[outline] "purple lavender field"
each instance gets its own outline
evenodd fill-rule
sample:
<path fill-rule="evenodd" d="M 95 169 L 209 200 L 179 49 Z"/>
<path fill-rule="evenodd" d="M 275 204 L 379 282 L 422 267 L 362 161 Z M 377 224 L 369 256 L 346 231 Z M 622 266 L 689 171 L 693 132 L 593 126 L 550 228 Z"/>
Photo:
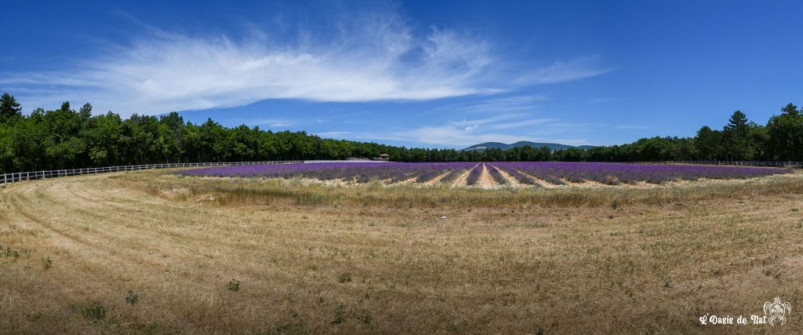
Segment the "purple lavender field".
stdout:
<path fill-rule="evenodd" d="M 744 179 L 792 172 L 788 169 L 770 168 L 690 165 L 645 165 L 639 164 L 568 162 L 497 162 L 481 164 L 474 162 L 429 163 L 336 163 L 298 164 L 216 167 L 183 171 L 179 173 L 188 176 L 289 178 L 307 178 L 321 180 L 340 180 L 364 183 L 377 181 L 391 183 L 411 180 L 418 183 L 424 183 L 440 177 L 439 181 L 443 183 L 452 183 L 471 168 L 465 183 L 474 186 L 485 172 L 496 185 L 509 184 L 508 178 L 515 179 L 519 184 L 538 186 L 544 183 L 562 186 L 565 182 L 579 182 L 592 181 L 612 185 L 644 182 L 659 184 L 671 181 L 707 179 Z M 500 171 L 505 172 L 508 177 L 503 176 Z"/>
<path fill-rule="evenodd" d="M 608 163 L 578 162 L 498 162 L 493 165 L 507 172 L 522 183 L 531 184 L 535 182 L 527 176 L 535 177 L 554 184 L 563 184 L 562 180 L 573 182 L 593 181 L 611 185 L 623 183 L 629 184 L 643 181 L 656 184 L 680 180 L 719 179 L 744 179 L 793 172 L 788 169 L 752 167 L 715 166 L 693 165 L 659 165 Z"/>
<path fill-rule="evenodd" d="M 451 176 L 455 176 L 478 164 L 471 162 L 432 163 L 397 163 L 332 163 L 298 164 L 264 165 L 219 167 L 182 171 L 181 174 L 187 176 L 245 177 L 286 178 L 308 178 L 322 180 L 342 180 L 363 183 L 375 181 L 387 181 L 393 183 L 415 178 L 415 182 L 423 183 L 447 173 L 446 179 Z"/>

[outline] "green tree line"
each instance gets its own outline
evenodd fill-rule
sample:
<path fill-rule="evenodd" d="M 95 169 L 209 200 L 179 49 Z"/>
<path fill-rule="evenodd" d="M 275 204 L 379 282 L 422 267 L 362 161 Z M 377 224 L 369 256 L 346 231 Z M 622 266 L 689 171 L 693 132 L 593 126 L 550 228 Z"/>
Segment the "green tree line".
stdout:
<path fill-rule="evenodd" d="M 641 139 L 629 144 L 599 147 L 586 150 L 570 149 L 553 152 L 546 148 L 519 147 L 507 150 L 491 149 L 482 152 L 447 149 L 410 148 L 344 140 L 325 139 L 302 132 L 274 132 L 244 125 L 229 129 L 210 119 L 200 124 L 187 123 L 176 111 L 158 117 L 133 114 L 125 120 L 115 113 L 92 115 L 92 106 L 87 103 L 76 111 L 66 102 L 57 110 L 34 109 L 29 115 L 21 115 L 22 108 L 12 95 L 5 93 L 0 98 L 0 172 L 25 171 L 159 163 L 278 160 L 345 159 L 352 157 L 376 157 L 387 152 L 391 160 L 412 162 L 461 161 L 599 161 L 620 162 L 678 160 L 803 160 L 803 116 L 796 106 L 789 104 L 763 126 L 747 120 L 746 115 L 737 110 L 722 131 L 703 126 L 694 138 L 658 137 Z"/>

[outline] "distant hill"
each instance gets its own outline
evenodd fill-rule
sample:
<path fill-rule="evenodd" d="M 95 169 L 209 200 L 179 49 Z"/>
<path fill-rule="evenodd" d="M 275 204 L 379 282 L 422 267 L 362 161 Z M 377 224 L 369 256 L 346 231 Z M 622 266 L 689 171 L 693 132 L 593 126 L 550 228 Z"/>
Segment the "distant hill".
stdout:
<path fill-rule="evenodd" d="M 588 145 L 576 146 L 554 143 L 540 143 L 525 141 L 521 141 L 512 144 L 508 144 L 497 142 L 487 142 L 473 145 L 461 150 L 464 151 L 483 151 L 487 149 L 500 149 L 505 150 L 517 147 L 530 146 L 534 148 L 546 147 L 553 151 L 571 148 L 576 148 L 586 150 L 595 147 Z"/>

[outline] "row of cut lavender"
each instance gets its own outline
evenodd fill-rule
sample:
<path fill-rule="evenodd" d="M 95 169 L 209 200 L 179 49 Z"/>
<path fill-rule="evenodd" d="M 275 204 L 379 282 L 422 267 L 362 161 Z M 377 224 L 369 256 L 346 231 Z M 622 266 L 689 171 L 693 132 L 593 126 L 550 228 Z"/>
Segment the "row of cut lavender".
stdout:
<path fill-rule="evenodd" d="M 675 180 L 720 179 L 742 179 L 791 172 L 787 169 L 747 167 L 680 165 L 644 165 L 609 163 L 543 162 L 497 162 L 491 163 L 454 162 L 450 163 L 332 163 L 218 167 L 183 171 L 182 175 L 193 176 L 292 178 L 309 178 L 321 180 L 343 180 L 361 183 L 379 181 L 392 183 L 409 180 L 424 183 L 443 175 L 439 182 L 451 183 L 467 170 L 472 169 L 467 178 L 467 185 L 477 185 L 484 167 L 497 184 L 506 184 L 507 180 L 500 170 L 516 179 L 519 183 L 538 186 L 537 178 L 552 184 L 561 185 L 566 181 L 573 182 L 593 181 L 611 185 L 623 183 L 630 184 L 643 181 L 658 184 Z"/>

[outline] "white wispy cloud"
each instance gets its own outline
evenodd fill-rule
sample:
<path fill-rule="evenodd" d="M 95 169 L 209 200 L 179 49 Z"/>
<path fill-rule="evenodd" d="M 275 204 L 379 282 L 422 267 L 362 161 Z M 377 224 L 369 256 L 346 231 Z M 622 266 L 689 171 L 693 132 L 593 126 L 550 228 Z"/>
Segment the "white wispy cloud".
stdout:
<path fill-rule="evenodd" d="M 564 61 L 557 61 L 550 65 L 532 70 L 522 75 L 515 80 L 516 83 L 524 85 L 532 85 L 552 83 L 572 81 L 595 76 L 611 71 L 611 69 L 605 68 L 600 68 L 593 65 L 596 63 L 595 57 L 580 57 Z"/>
<path fill-rule="evenodd" d="M 291 120 L 277 119 L 255 119 L 251 120 L 245 120 L 240 123 L 251 125 L 263 126 L 267 126 L 270 128 L 283 128 L 293 126 L 297 124 L 296 122 Z"/>
<path fill-rule="evenodd" d="M 488 99 L 476 102 L 466 102 L 446 105 L 436 108 L 436 112 L 441 111 L 448 111 L 474 113 L 493 113 L 512 112 L 529 111 L 534 109 L 537 103 L 543 102 L 551 100 L 550 96 L 546 94 L 536 94 L 532 95 L 522 95 Z"/>
<path fill-rule="evenodd" d="M 355 14 L 335 25 L 336 33 L 319 38 L 311 31 L 299 30 L 293 39 L 271 39 L 271 32 L 254 32 L 250 38 L 234 40 L 226 36 L 194 36 L 165 32 L 154 28 L 129 43 L 111 46 L 104 50 L 98 50 L 99 56 L 74 64 L 65 64 L 66 70 L 48 72 L 4 73 L 0 86 L 17 88 L 18 98 L 33 107 L 55 107 L 65 100 L 92 102 L 100 110 L 111 109 L 124 115 L 133 113 L 156 114 L 174 110 L 197 110 L 244 105 L 267 99 L 299 99 L 315 101 L 350 102 L 393 100 L 426 100 L 480 94 L 491 94 L 523 86 L 574 80 L 605 73 L 590 61 L 566 61 L 530 70 L 518 70 L 514 73 L 503 67 L 505 60 L 488 39 L 459 33 L 448 29 L 431 28 L 424 33 L 414 33 L 406 19 L 394 12 L 380 11 Z M 488 109 L 522 102 L 500 100 L 476 109 Z"/>
<path fill-rule="evenodd" d="M 593 98 L 588 100 L 589 102 L 596 103 L 620 102 L 630 101 L 640 99 L 637 97 L 599 97 L 597 98 Z"/>
<path fill-rule="evenodd" d="M 315 134 L 323 138 L 340 138 L 347 137 L 355 133 L 348 131 L 330 131 L 328 132 L 319 132 Z"/>
<path fill-rule="evenodd" d="M 620 100 L 621 99 L 613 98 L 609 98 L 606 97 L 602 98 L 594 98 L 587 100 L 590 102 L 594 103 L 611 102 Z"/>
<path fill-rule="evenodd" d="M 511 122 L 498 123 L 494 124 L 489 127 L 491 129 L 497 130 L 512 129 L 542 125 L 558 121 L 558 119 L 548 118 L 537 118 L 531 119 L 518 120 Z"/>

